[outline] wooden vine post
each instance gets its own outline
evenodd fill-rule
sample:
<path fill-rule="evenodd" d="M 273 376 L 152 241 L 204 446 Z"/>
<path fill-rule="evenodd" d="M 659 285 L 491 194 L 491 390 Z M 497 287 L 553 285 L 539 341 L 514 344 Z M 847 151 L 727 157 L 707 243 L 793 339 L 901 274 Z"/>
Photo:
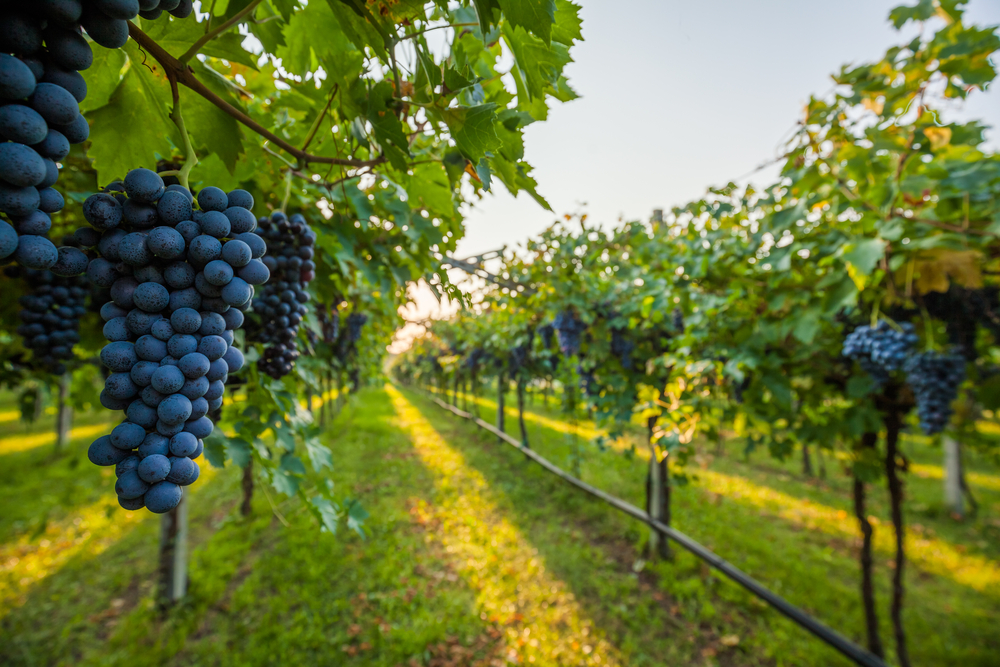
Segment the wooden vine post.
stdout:
<path fill-rule="evenodd" d="M 506 377 L 502 370 L 498 373 L 497 384 L 497 427 L 500 432 L 505 432 L 505 391 Z"/>
<path fill-rule="evenodd" d="M 854 469 L 853 474 L 853 497 L 855 513 L 863 537 L 861 550 L 859 555 L 862 577 L 862 595 L 868 650 L 880 658 L 884 657 L 884 650 L 880 635 L 876 607 L 873 577 L 873 527 L 867 516 L 865 483 Z M 860 441 L 860 450 L 862 454 L 875 449 L 877 444 L 877 433 L 869 432 L 863 434 Z"/>
<path fill-rule="evenodd" d="M 188 492 L 185 488 L 180 502 L 176 508 L 162 515 L 158 565 L 158 581 L 157 602 L 160 609 L 164 610 L 173 606 L 185 596 L 187 587 L 187 548 L 188 526 Z"/>
<path fill-rule="evenodd" d="M 657 446 L 654 441 L 654 434 L 657 417 L 653 416 L 647 419 L 647 443 L 650 449 L 650 460 L 647 477 L 646 492 L 647 501 L 646 506 L 647 513 L 655 520 L 669 526 L 671 521 L 670 510 L 670 490 L 668 462 L 666 456 L 660 457 Z M 668 541 L 664 535 L 654 527 L 650 527 L 650 537 L 648 555 L 650 559 L 660 558 L 671 559 L 672 553 Z"/>
<path fill-rule="evenodd" d="M 522 444 L 525 448 L 529 447 L 528 436 L 524 417 L 525 401 L 525 381 L 523 377 L 519 377 L 517 381 L 518 418 Z"/>
<path fill-rule="evenodd" d="M 65 450 L 69 443 L 73 414 L 72 406 L 68 402 L 71 384 L 71 374 L 67 373 L 60 377 L 58 393 L 58 402 L 56 424 L 57 434 L 56 451 L 61 452 Z"/>

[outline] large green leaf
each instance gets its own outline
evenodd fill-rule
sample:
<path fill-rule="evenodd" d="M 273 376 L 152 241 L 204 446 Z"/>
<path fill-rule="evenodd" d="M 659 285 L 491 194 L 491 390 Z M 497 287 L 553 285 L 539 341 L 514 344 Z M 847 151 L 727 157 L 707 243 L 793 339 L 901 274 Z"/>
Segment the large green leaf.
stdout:
<path fill-rule="evenodd" d="M 176 127 L 168 117 L 171 100 L 170 86 L 158 67 L 155 71 L 143 63 L 135 42 L 130 40 L 124 48 L 130 59 L 127 71 L 107 104 L 89 114 L 91 127 L 89 152 L 101 183 L 124 177 L 129 170 L 139 167 L 155 168 L 158 157 L 170 157 L 174 145 L 178 145 Z"/>
<path fill-rule="evenodd" d="M 496 150 L 502 145 L 494 127 L 496 104 L 489 103 L 473 107 L 455 107 L 444 110 L 441 114 L 450 131 L 455 142 L 462 154 L 475 164 L 488 153 Z"/>
<path fill-rule="evenodd" d="M 539 37 L 546 44 L 550 43 L 553 24 L 556 18 L 556 0 L 498 0 L 505 18 L 511 25 L 521 27 Z"/>
<path fill-rule="evenodd" d="M 87 85 L 87 96 L 80 104 L 80 110 L 84 113 L 100 108 L 109 103 L 111 97 L 121 81 L 123 69 L 127 61 L 127 57 L 123 49 L 108 49 L 94 43 L 91 45 L 94 55 L 93 65 L 81 73 Z"/>
<path fill-rule="evenodd" d="M 537 98 L 543 97 L 547 91 L 558 87 L 563 68 L 572 60 L 567 46 L 557 43 L 547 44 L 540 39 L 520 28 L 505 26 L 504 36 L 513 54 L 524 79 L 525 86 L 530 97 Z"/>

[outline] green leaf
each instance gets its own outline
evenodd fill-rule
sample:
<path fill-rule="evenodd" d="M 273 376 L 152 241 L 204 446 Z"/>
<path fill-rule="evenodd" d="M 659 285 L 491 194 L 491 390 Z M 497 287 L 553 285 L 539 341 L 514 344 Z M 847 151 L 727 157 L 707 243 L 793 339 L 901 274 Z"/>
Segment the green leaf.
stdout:
<path fill-rule="evenodd" d="M 551 34 L 556 12 L 556 0 L 498 0 L 505 18 L 511 25 L 521 27 L 539 37 L 547 44 L 551 42 Z"/>
<path fill-rule="evenodd" d="M 881 239 L 864 239 L 854 244 L 852 249 L 847 252 L 843 255 L 843 259 L 851 264 L 863 275 L 870 275 L 884 255 L 885 242 Z"/>
<path fill-rule="evenodd" d="M 491 26 L 495 24 L 494 11 L 500 11 L 500 6 L 497 0 L 473 0 L 480 25 L 480 29 L 484 34 L 489 32 Z"/>
<path fill-rule="evenodd" d="M 552 30 L 551 37 L 552 41 L 558 42 L 568 46 L 577 41 L 583 41 L 582 29 L 582 21 L 579 17 L 580 7 L 569 0 L 556 0 L 555 23 Z"/>
<path fill-rule="evenodd" d="M 306 474 L 306 469 L 304 464 L 300 458 L 294 454 L 289 452 L 282 456 L 279 469 L 285 473 L 303 476 Z"/>
<path fill-rule="evenodd" d="M 206 458 L 213 467 L 218 468 L 224 468 L 226 457 L 225 441 L 226 437 L 217 426 L 211 435 L 203 441 L 204 448 L 203 452 Z"/>
<path fill-rule="evenodd" d="M 272 471 L 271 482 L 274 489 L 281 493 L 291 497 L 297 494 L 300 484 L 300 478 L 287 474 L 279 470 Z"/>
<path fill-rule="evenodd" d="M 225 443 L 226 452 L 229 456 L 235 466 L 242 468 L 246 467 L 251 462 L 251 445 L 247 441 L 240 438 L 228 438 Z"/>
<path fill-rule="evenodd" d="M 91 129 L 89 154 L 98 173 L 98 182 L 105 183 L 123 177 L 130 170 L 138 167 L 155 168 L 158 157 L 170 157 L 176 142 L 177 130 L 168 117 L 171 96 L 169 84 L 158 68 L 154 72 L 144 65 L 136 43 L 130 40 L 124 48 L 130 60 L 127 71 L 107 104 L 89 114 Z"/>
<path fill-rule="evenodd" d="M 330 5 L 319 2 L 312 2 L 294 15 L 284 28 L 285 45 L 277 50 L 277 54 L 282 60 L 282 65 L 287 71 L 300 75 L 316 70 L 321 64 L 336 81 L 361 72 L 363 65 L 363 57 L 342 28 Z"/>
<path fill-rule="evenodd" d="M 558 88 L 563 68 L 572 60 L 567 46 L 557 43 L 548 44 L 522 29 L 505 26 L 503 35 L 511 49 L 524 80 L 525 87 L 530 98 L 542 99 L 547 91 Z"/>
<path fill-rule="evenodd" d="M 323 531 L 333 534 L 337 532 L 341 515 L 341 511 L 332 501 L 325 497 L 321 496 L 316 496 L 309 500 L 320 520 Z"/>
<path fill-rule="evenodd" d="M 910 21 L 925 21 L 934 16 L 936 10 L 932 0 L 920 0 L 915 6 L 901 5 L 894 8 L 890 11 L 889 18 L 890 21 L 896 29 L 900 28 L 906 23 Z"/>
<path fill-rule="evenodd" d="M 433 214 L 450 218 L 454 215 L 454 209 L 451 186 L 447 173 L 443 165 L 436 162 L 414 165 L 412 172 L 406 184 L 406 189 L 411 208 L 424 208 Z"/>
<path fill-rule="evenodd" d="M 807 345 L 811 344 L 820 329 L 821 325 L 819 314 L 811 310 L 798 316 L 792 334 L 803 343 Z"/>
<path fill-rule="evenodd" d="M 336 17 L 344 33 L 359 51 L 366 46 L 370 47 L 383 61 L 389 61 L 385 39 L 379 28 L 364 17 L 365 13 L 370 16 L 362 2 L 359 7 L 357 3 L 350 0 L 326 0 L 329 6 Z"/>
<path fill-rule="evenodd" d="M 441 115 L 448 126 L 456 145 L 463 155 L 475 164 L 489 152 L 497 150 L 501 144 L 493 125 L 494 124 L 496 104 L 489 103 L 473 107 L 455 107 L 442 110 Z"/>
<path fill-rule="evenodd" d="M 111 96 L 122 80 L 122 71 L 128 60 L 123 49 L 107 49 L 95 43 L 91 43 L 94 56 L 93 64 L 81 73 L 87 85 L 87 96 L 80 104 L 80 112 L 85 113 L 102 107 L 109 103 Z"/>
<path fill-rule="evenodd" d="M 317 437 L 310 437 L 305 439 L 305 444 L 313 469 L 317 471 L 327 468 L 333 469 L 332 453 L 329 448 L 322 444 Z"/>
<path fill-rule="evenodd" d="M 358 533 L 362 538 L 366 537 L 363 528 L 364 521 L 369 518 L 370 515 L 358 501 L 349 498 L 345 503 L 348 511 L 348 519 L 347 523 L 348 527 Z"/>

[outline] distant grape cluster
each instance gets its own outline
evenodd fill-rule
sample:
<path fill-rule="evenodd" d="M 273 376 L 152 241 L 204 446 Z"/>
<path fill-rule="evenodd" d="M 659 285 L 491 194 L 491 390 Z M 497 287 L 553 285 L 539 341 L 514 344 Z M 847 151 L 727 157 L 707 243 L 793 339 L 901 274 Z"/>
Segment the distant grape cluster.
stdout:
<path fill-rule="evenodd" d="M 89 136 L 89 126 L 78 107 L 87 95 L 87 84 L 79 72 L 90 67 L 93 61 L 92 48 L 81 33 L 81 24 L 96 43 L 107 45 L 106 21 L 98 6 L 123 4 L 114 0 L 50 0 L 42 2 L 5 3 L 0 10 L 0 138 L 5 142 L 0 144 L 0 210 L 10 224 L 0 223 L 0 261 L 10 257 L 26 268 L 50 271 L 59 276 L 80 275 L 86 269 L 87 259 L 83 252 L 70 246 L 57 247 L 46 237 L 52 225 L 50 216 L 64 208 L 64 198 L 52 187 L 59 178 L 59 162 L 69 154 L 71 144 L 83 143 Z M 121 21 L 124 39 L 128 37 L 127 22 Z"/>
<path fill-rule="evenodd" d="M 627 335 L 627 330 L 620 328 L 612 328 L 610 347 L 612 354 L 619 358 L 622 366 L 625 370 L 632 370 L 633 364 L 631 354 L 635 347 L 634 343 Z"/>
<path fill-rule="evenodd" d="M 541 326 L 538 331 L 541 340 L 545 349 L 551 349 L 554 335 L 555 333 L 555 328 L 550 322 Z"/>
<path fill-rule="evenodd" d="M 361 338 L 363 327 L 368 321 L 368 316 L 364 314 L 355 311 L 349 314 L 346 319 L 346 328 L 342 333 L 340 338 L 337 352 L 340 359 L 345 360 L 350 354 L 356 350 L 356 344 Z"/>
<path fill-rule="evenodd" d="M 590 370 L 584 369 L 583 364 L 577 366 L 577 370 L 580 377 L 580 386 L 586 396 L 591 397 L 596 397 L 599 393 L 596 380 L 592 369 Z"/>
<path fill-rule="evenodd" d="M 508 366 L 511 373 L 516 373 L 526 364 L 529 350 L 530 350 L 530 342 L 528 343 L 517 346 L 511 349 L 509 355 Z"/>
<path fill-rule="evenodd" d="M 581 336 L 586 329 L 586 324 L 577 318 L 573 311 L 560 311 L 553 320 L 553 325 L 558 335 L 560 349 L 564 355 L 571 356 L 575 355 L 579 352 L 581 343 Z"/>
<path fill-rule="evenodd" d="M 33 365 L 41 371 L 61 375 L 67 372 L 66 361 L 73 358 L 73 345 L 79 342 L 79 320 L 86 312 L 87 282 L 82 276 L 68 277 L 57 276 L 50 271 L 27 269 L 12 266 L 6 268 L 4 272 L 9 278 L 22 277 L 31 291 L 19 299 L 22 309 L 19 315 L 22 324 L 15 330 L 23 338 L 25 347 L 33 351 Z"/>
<path fill-rule="evenodd" d="M 683 333 L 685 329 L 685 324 L 682 310 L 675 307 L 672 313 L 672 325 L 676 332 Z"/>
<path fill-rule="evenodd" d="M 910 357 L 905 363 L 904 368 L 907 375 L 907 381 L 915 395 L 921 429 L 927 434 L 935 434 L 941 432 L 947 424 L 953 412 L 952 405 L 958 394 L 958 389 L 965 377 L 965 367 L 966 361 L 963 355 L 956 352 L 947 353 L 925 352 Z"/>
<path fill-rule="evenodd" d="M 271 274 L 259 297 L 254 299 L 252 310 L 262 318 L 262 328 L 254 334 L 256 339 L 265 345 L 264 355 L 258 362 L 258 368 L 264 373 L 276 379 L 288 374 L 299 355 L 296 342 L 299 327 L 306 313 L 306 304 L 309 300 L 308 283 L 315 278 L 314 247 L 316 236 L 302 215 L 295 214 L 288 218 L 283 212 L 275 211 L 271 217 L 258 219 L 258 234 L 266 240 L 270 254 L 263 259 Z"/>
<path fill-rule="evenodd" d="M 898 332 L 885 321 L 881 319 L 875 327 L 865 325 L 857 328 L 845 338 L 842 352 L 844 356 L 857 360 L 863 369 L 870 375 L 877 386 L 882 386 L 888 381 L 890 372 L 902 369 L 904 364 L 911 354 L 919 339 L 911 323 L 902 323 Z"/>
<path fill-rule="evenodd" d="M 98 466 L 116 465 L 118 499 L 122 507 L 133 511 L 144 506 L 156 514 L 170 511 L 181 501 L 182 487 L 195 481 L 200 473 L 195 461 L 214 426 L 208 414 L 221 406 L 228 374 L 237 372 L 245 365 L 242 353 L 234 345 L 234 331 L 242 325 L 254 291 L 252 286 L 265 283 L 270 272 L 261 260 L 267 246 L 253 231 L 256 225 L 251 194 L 239 189 L 227 193 L 211 186 L 199 191 L 196 210 L 193 195 L 178 184 L 167 187 L 154 171 L 137 169 L 84 202 L 83 213 L 93 228 L 77 232 L 82 244 L 100 252 L 87 268 L 87 277 L 97 288 L 109 288 L 112 300 L 100 308 L 107 344 L 100 353 L 101 361 L 111 371 L 99 398 L 105 408 L 125 411 L 126 420 L 91 445 L 88 458 Z"/>

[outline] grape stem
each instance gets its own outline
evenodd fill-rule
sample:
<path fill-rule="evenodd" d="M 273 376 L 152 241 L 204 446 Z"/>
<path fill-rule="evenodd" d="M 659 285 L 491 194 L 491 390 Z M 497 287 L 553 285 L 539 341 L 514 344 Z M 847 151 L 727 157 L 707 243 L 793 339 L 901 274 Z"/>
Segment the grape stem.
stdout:
<path fill-rule="evenodd" d="M 176 78 L 168 75 L 171 86 L 173 104 L 169 116 L 180 132 L 185 158 L 184 164 L 176 174 L 181 186 L 190 191 L 189 182 L 190 173 L 199 162 L 189 134 L 186 129 L 182 113 L 180 96 Z"/>
<path fill-rule="evenodd" d="M 242 111 L 220 97 L 209 89 L 196 78 L 191 67 L 174 57 L 133 23 L 129 21 L 129 35 L 164 68 L 165 72 L 179 83 L 190 89 L 257 134 L 278 146 L 298 159 L 306 162 L 332 164 L 354 167 L 369 167 L 387 162 L 383 155 L 367 160 L 336 158 L 313 155 L 297 148 L 266 129 Z"/>
<path fill-rule="evenodd" d="M 286 171 L 285 178 L 286 184 L 285 193 L 280 210 L 283 213 L 285 213 L 290 196 L 292 187 L 293 173 L 292 169 L 290 168 Z"/>

